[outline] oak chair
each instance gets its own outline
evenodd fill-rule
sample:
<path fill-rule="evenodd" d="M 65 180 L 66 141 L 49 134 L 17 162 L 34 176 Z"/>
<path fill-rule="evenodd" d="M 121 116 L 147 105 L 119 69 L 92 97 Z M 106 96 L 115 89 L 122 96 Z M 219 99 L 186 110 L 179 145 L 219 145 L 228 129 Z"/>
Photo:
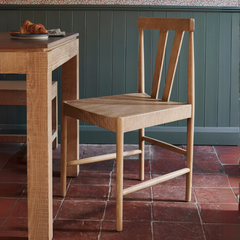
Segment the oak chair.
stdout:
<path fill-rule="evenodd" d="M 140 16 L 137 20 L 137 26 L 139 29 L 139 72 L 138 93 L 127 94 L 66 101 L 62 102 L 61 149 L 61 186 L 62 196 L 66 196 L 66 177 L 67 166 L 84 164 L 108 160 L 116 158 L 116 227 L 117 231 L 122 231 L 123 207 L 123 196 L 131 193 L 180 176 L 186 173 L 186 201 L 191 201 L 192 173 L 193 147 L 194 127 L 194 41 L 193 37 L 194 29 L 194 19 L 147 18 Z M 163 175 L 128 188 L 123 189 L 123 158 L 127 156 L 135 155 L 139 154 L 139 179 L 144 180 L 144 143 L 145 141 L 175 152 L 186 155 L 187 164 L 185 168 Z M 116 133 L 116 153 L 75 160 L 67 161 L 67 117 L 75 118 L 88 123 L 107 129 Z M 145 132 L 144 128 L 175 121 L 184 119 L 187 119 L 187 146 L 186 150 L 170 144 L 145 136 Z M 170 96 L 179 55 L 182 42 L 185 30 L 189 32 L 188 65 L 187 103 L 175 102 L 170 101 Z M 144 46 L 143 29 L 160 29 L 153 82 L 151 96 L 147 95 L 144 91 Z M 158 95 L 168 35 L 169 30 L 175 30 L 175 35 L 162 98 L 158 100 Z M 139 149 L 131 151 L 123 152 L 124 138 L 124 133 L 135 130 L 139 130 Z"/>
<path fill-rule="evenodd" d="M 12 81 L 8 80 L 10 81 L 0 81 L 0 105 L 26 105 L 26 81 Z M 57 99 L 58 95 L 57 94 L 57 82 L 55 81 L 53 82 L 52 83 L 52 134 L 53 148 L 57 148 L 58 146 L 58 134 L 57 132 L 58 122 L 57 113 L 58 115 L 57 107 L 58 109 Z M 0 134 L 0 142 L 6 142 L 23 143 L 27 142 L 27 138 L 26 135 L 18 134 Z"/>

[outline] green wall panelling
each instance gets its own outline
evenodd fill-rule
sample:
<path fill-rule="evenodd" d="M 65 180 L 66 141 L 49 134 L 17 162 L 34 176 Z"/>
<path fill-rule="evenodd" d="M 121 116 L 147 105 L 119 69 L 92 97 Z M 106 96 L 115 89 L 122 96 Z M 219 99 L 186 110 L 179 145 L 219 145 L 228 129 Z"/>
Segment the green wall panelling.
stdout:
<path fill-rule="evenodd" d="M 80 98 L 100 96 L 133 92 L 137 92 L 138 72 L 138 30 L 136 26 L 138 16 L 155 17 L 175 17 L 186 18 L 193 17 L 195 21 L 195 27 L 196 104 L 195 123 L 196 129 L 195 144 L 238 144 L 239 125 L 238 108 L 238 89 L 239 35 L 238 25 L 239 17 L 239 9 L 231 8 L 165 7 L 129 6 L 47 6 L 21 6 L 15 7 L 0 5 L 0 19 L 2 23 L 0 27 L 1 32 L 19 29 L 22 21 L 28 19 L 34 22 L 45 24 L 47 29 L 58 28 L 68 32 L 79 32 L 79 92 Z M 157 45 L 158 31 L 154 30 L 145 30 L 145 54 L 146 92 L 150 94 L 155 62 Z M 146 130 L 149 134 L 164 140 L 179 144 L 185 142 L 185 132 L 186 121 L 181 121 Z M 13 124 L 15 129 L 19 123 L 19 129 L 24 128 L 26 123 L 26 107 L 0 106 L 0 123 L 0 128 L 10 129 L 6 124 Z M 176 73 L 171 99 L 185 101 L 187 88 L 187 55 L 182 51 Z M 99 130 L 90 125 L 81 122 L 81 142 L 111 142 L 115 142 L 115 135 L 103 130 Z M 53 80 L 59 82 L 59 108 L 61 100 L 61 67 L 53 71 Z M 125 136 L 126 142 L 134 143 L 137 139 L 136 133 L 130 133 Z M 21 75 L 10 75 L 8 79 L 26 79 Z M 186 35 L 183 42 L 183 50 L 187 48 L 188 40 Z M 173 33 L 169 33 L 169 43 L 171 46 L 173 39 Z M 164 81 L 161 82 L 159 97 L 162 95 Z M 170 54 L 168 46 L 166 54 L 167 61 L 169 60 Z M 166 63 L 163 70 L 163 80 L 166 75 Z M 6 75 L 0 75 L 0 79 L 6 79 Z M 60 123 L 60 110 L 59 112 L 59 125 Z"/>
<path fill-rule="evenodd" d="M 225 94 L 229 96 L 230 94 L 230 86 L 231 82 L 229 80 L 229 76 L 231 76 L 231 39 L 227 36 L 231 35 L 231 15 L 226 13 L 224 13 L 219 16 L 220 17 L 220 21 L 219 38 L 219 70 L 218 99 L 218 115 L 217 117 L 218 121 L 218 125 L 219 127 L 230 126 L 229 122 L 230 120 L 230 98 L 221 97 L 226 95 Z"/>
<path fill-rule="evenodd" d="M 239 94 L 237 90 L 235 89 L 239 89 L 239 68 L 236 66 L 239 65 L 239 54 L 237 54 L 236 51 L 239 53 L 239 13 L 234 13 L 233 15 L 232 13 L 232 18 L 231 27 L 232 25 L 231 32 L 232 37 L 231 40 L 231 50 L 230 48 L 231 54 L 231 60 L 230 58 L 231 64 L 231 70 L 230 75 L 231 73 L 230 92 L 230 97 L 231 95 L 230 102 L 230 127 L 232 127 L 239 126 L 239 115 L 237 109 L 239 109 Z"/>
<path fill-rule="evenodd" d="M 205 91 L 205 121 L 204 126 L 209 127 L 217 126 L 218 121 L 217 117 L 218 117 L 217 111 L 218 107 L 218 94 L 219 80 L 218 82 L 219 76 L 219 49 L 219 34 L 219 28 L 220 30 L 219 21 L 219 13 L 207 13 L 206 16 L 207 21 L 206 26 L 206 55 L 205 62 L 206 60 Z"/>
<path fill-rule="evenodd" d="M 125 88 L 126 93 L 138 92 L 138 79 L 137 75 L 138 69 L 138 62 L 136 56 L 138 56 L 138 35 L 139 37 L 137 26 L 136 28 L 137 22 L 138 12 L 136 11 L 127 11 L 126 14 L 126 61 L 125 59 L 126 69 L 125 82 L 126 90 Z"/>
<path fill-rule="evenodd" d="M 112 61 L 113 59 L 112 68 L 112 94 L 121 94 L 125 93 L 126 83 L 125 85 L 125 80 L 126 66 L 125 62 L 126 56 L 126 12 L 122 11 L 114 11 L 113 13 L 112 42 L 113 40 L 112 47 Z"/>
<path fill-rule="evenodd" d="M 204 115 L 205 107 L 205 85 L 206 67 L 205 60 L 206 56 L 206 52 L 205 49 L 206 43 L 205 39 L 206 33 L 205 28 L 206 30 L 206 13 L 193 13 L 193 16 L 195 20 L 195 29 L 197 29 L 197 31 L 195 31 L 194 37 L 195 49 L 194 47 L 195 55 L 195 80 L 196 78 L 195 85 L 195 102 L 197 109 L 195 112 L 195 126 L 204 126 L 204 122 L 205 114 Z"/>
<path fill-rule="evenodd" d="M 103 96 L 112 95 L 112 62 L 113 64 L 112 57 L 113 54 L 112 49 L 112 39 L 113 17 L 113 12 L 107 11 L 101 11 L 99 15 L 99 85 L 98 90 L 99 88 L 98 96 Z"/>

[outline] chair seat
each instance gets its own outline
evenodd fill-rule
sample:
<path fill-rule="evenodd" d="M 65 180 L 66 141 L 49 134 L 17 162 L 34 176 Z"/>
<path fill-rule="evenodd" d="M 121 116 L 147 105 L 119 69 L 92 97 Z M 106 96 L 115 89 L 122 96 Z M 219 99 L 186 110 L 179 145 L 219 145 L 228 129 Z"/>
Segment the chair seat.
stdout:
<path fill-rule="evenodd" d="M 116 132 L 116 119 L 120 118 L 124 119 L 124 132 L 135 130 L 144 127 L 148 127 L 182 119 L 191 118 L 191 104 L 188 104 L 176 102 L 165 102 L 161 100 L 152 98 L 145 93 L 133 93 L 131 94 L 127 94 L 94 98 L 65 101 L 64 108 L 66 116 L 67 115 L 100 127 Z"/>

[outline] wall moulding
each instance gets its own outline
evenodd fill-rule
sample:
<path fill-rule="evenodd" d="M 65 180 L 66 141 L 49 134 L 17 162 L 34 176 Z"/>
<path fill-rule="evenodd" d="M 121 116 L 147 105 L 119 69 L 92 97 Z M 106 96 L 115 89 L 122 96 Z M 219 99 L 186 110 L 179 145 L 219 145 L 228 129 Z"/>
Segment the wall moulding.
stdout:
<path fill-rule="evenodd" d="M 211 1 L 207 0 L 156 0 L 0 0 L 0 4 L 8 4 L 27 5 L 31 4 L 42 5 L 157 5 L 180 6 L 205 6 L 226 7 L 238 7 L 239 5 L 239 1 L 237 0 L 215 0 Z"/>

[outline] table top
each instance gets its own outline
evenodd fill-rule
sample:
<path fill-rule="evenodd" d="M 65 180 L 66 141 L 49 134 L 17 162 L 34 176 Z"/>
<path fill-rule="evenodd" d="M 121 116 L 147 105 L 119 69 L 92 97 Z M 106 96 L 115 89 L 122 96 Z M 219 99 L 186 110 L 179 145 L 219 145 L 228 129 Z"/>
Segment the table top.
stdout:
<path fill-rule="evenodd" d="M 62 37 L 50 37 L 47 39 L 12 39 L 10 33 L 0 33 L 0 52 L 11 51 L 48 51 L 50 47 L 51 48 L 54 48 L 55 46 L 60 44 L 77 37 L 80 34 L 76 33 L 66 33 L 66 36 Z"/>

